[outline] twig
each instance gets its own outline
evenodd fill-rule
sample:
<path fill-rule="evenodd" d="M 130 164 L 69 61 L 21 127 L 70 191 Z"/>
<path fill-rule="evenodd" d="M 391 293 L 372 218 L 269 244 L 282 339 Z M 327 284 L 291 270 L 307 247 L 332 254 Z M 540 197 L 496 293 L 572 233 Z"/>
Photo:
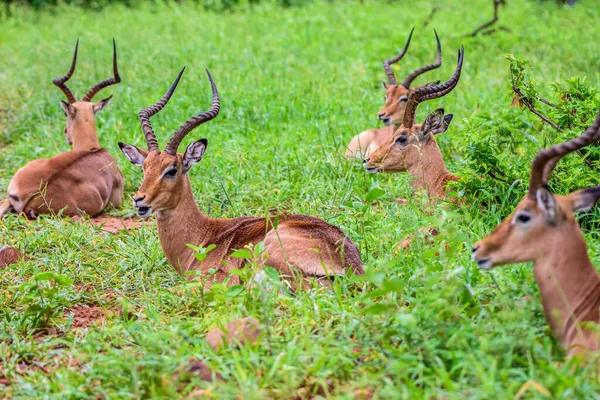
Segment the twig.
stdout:
<path fill-rule="evenodd" d="M 513 84 L 512 86 L 513 90 L 519 97 L 520 102 L 523 104 L 532 112 L 545 122 L 551 126 L 558 131 L 562 133 L 565 131 L 561 128 L 554 122 L 541 113 L 536 109 L 526 96 L 524 96 L 520 89 Z M 593 164 L 586 158 L 579 148 L 576 152 L 583 160 L 590 169 L 595 170 Z M 544 103 L 549 104 L 545 100 Z M 554 104 L 549 103 L 554 107 Z"/>
<path fill-rule="evenodd" d="M 550 106 L 554 108 L 556 108 L 558 107 L 554 104 L 542 98 L 538 97 L 538 100 L 545 104 Z"/>
<path fill-rule="evenodd" d="M 539 112 L 533 105 L 526 96 L 522 93 L 520 89 L 513 85 L 512 87 L 514 92 L 519 96 L 519 100 L 532 112 L 545 122 L 547 123 L 560 132 L 564 132 L 565 131 L 555 123 Z"/>
<path fill-rule="evenodd" d="M 496 176 L 495 174 L 490 171 L 488 171 L 488 174 L 493 178 L 499 181 L 506 183 L 508 183 L 508 181 L 506 181 L 506 180 Z"/>
<path fill-rule="evenodd" d="M 498 21 L 498 9 L 500 5 L 505 5 L 505 0 L 493 0 L 494 6 L 494 16 L 492 20 L 482 25 L 470 34 L 465 36 L 470 37 L 474 37 L 481 31 L 489 27 Z"/>
<path fill-rule="evenodd" d="M 511 30 L 505 27 L 501 26 L 500 27 L 492 29 L 489 30 L 482 33 L 482 35 L 489 35 L 494 33 L 499 30 L 505 31 L 508 32 L 512 32 Z"/>
<path fill-rule="evenodd" d="M 423 28 L 427 27 L 429 23 L 430 23 L 434 16 L 439 10 L 439 7 L 435 6 L 434 6 L 431 11 L 429 15 L 424 21 L 422 27 L 423 25 Z"/>

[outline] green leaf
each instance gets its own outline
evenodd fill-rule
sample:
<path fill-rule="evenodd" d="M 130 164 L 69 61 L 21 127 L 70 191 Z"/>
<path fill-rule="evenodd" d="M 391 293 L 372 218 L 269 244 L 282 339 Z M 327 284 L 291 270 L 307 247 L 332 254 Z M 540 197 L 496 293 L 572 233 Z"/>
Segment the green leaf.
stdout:
<path fill-rule="evenodd" d="M 389 304 L 380 303 L 376 303 L 362 310 L 361 309 L 361 314 L 366 315 L 377 315 L 384 314 L 392 310 L 394 307 L 393 305 Z"/>
<path fill-rule="evenodd" d="M 73 282 L 72 279 L 66 276 L 58 274 L 57 273 L 54 277 L 55 280 L 59 285 L 64 286 L 68 286 L 72 285 Z"/>
<path fill-rule="evenodd" d="M 274 269 L 275 268 L 269 266 L 265 266 L 263 269 L 266 274 L 273 280 L 275 281 L 279 281 L 279 275 L 278 271 Z"/>
<path fill-rule="evenodd" d="M 36 274 L 34 279 L 37 281 L 48 281 L 53 279 L 54 277 L 54 273 L 52 272 L 44 272 Z"/>
<path fill-rule="evenodd" d="M 226 296 L 229 298 L 233 298 L 237 296 L 245 290 L 245 286 L 239 285 L 234 285 L 228 288 Z"/>
<path fill-rule="evenodd" d="M 386 194 L 385 190 L 378 188 L 372 188 L 367 194 L 364 201 L 371 202 L 381 197 Z"/>
<path fill-rule="evenodd" d="M 230 255 L 233 258 L 240 258 L 251 259 L 252 257 L 252 255 L 250 251 L 246 249 L 239 249 L 235 251 Z"/>

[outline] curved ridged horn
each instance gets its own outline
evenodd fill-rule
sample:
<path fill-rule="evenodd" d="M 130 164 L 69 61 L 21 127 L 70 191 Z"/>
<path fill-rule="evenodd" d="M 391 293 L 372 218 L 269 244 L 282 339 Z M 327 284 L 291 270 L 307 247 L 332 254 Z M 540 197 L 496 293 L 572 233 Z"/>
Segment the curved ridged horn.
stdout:
<path fill-rule="evenodd" d="M 534 201 L 536 198 L 536 191 L 546 183 L 555 165 L 559 162 L 561 158 L 570 153 L 578 150 L 586 146 L 595 142 L 600 139 L 600 111 L 593 124 L 581 135 L 563 143 L 552 146 L 537 153 L 532 164 L 531 174 L 528 192 L 528 197 Z"/>
<path fill-rule="evenodd" d="M 464 46 L 462 46 L 461 50 L 458 51 L 458 58 L 457 67 L 454 73 L 448 81 L 443 84 L 423 87 L 416 90 L 409 96 L 403 120 L 403 126 L 406 128 L 411 128 L 413 124 L 417 107 L 421 102 L 441 97 L 452 91 L 456 86 L 460 78 L 464 56 Z"/>
<path fill-rule="evenodd" d="M 52 83 L 61 89 L 66 96 L 70 105 L 77 101 L 71 90 L 67 87 L 65 83 L 70 79 L 74 72 L 76 65 L 78 49 L 78 45 L 79 39 L 77 39 L 73 58 L 72 63 L 70 69 L 67 74 L 59 78 L 52 79 Z"/>
<path fill-rule="evenodd" d="M 118 72 L 116 43 L 113 37 L 113 72 L 114 76 L 99 83 L 92 87 L 85 95 L 82 100 L 87 102 L 91 101 L 95 94 L 96 94 L 101 90 L 106 87 L 121 82 L 121 79 Z"/>
<path fill-rule="evenodd" d="M 197 115 L 191 118 L 184 123 L 180 127 L 173 135 L 166 147 L 165 152 L 172 155 L 176 155 L 177 150 L 181 142 L 186 135 L 195 128 L 202 124 L 211 120 L 218 115 L 220 108 L 220 102 L 217 88 L 213 79 L 208 69 L 205 69 L 211 85 L 213 97 L 211 108 L 207 111 Z"/>
<path fill-rule="evenodd" d="M 392 59 L 384 60 L 383 65 L 386 74 L 388 78 L 389 83 L 393 85 L 397 85 L 396 77 L 391 69 L 390 65 L 395 63 L 399 61 L 406 53 L 408 49 L 412 36 L 413 32 L 415 28 L 413 27 L 408 38 L 406 43 L 403 49 L 400 54 L 393 58 Z"/>
<path fill-rule="evenodd" d="M 168 102 L 174 92 L 185 69 L 185 66 L 180 72 L 171 86 L 162 98 L 158 102 L 151 106 L 141 110 L 138 115 L 147 144 L 149 151 L 158 150 L 158 145 L 157 140 L 150 122 L 150 118 L 161 110 Z"/>
<path fill-rule="evenodd" d="M 416 70 L 406 77 L 401 85 L 408 89 L 413 81 L 415 79 L 422 74 L 426 72 L 440 67 L 442 63 L 442 57 L 441 44 L 436 30 L 434 29 L 435 34 L 437 43 L 437 53 L 436 58 L 434 63 L 422 67 Z"/>

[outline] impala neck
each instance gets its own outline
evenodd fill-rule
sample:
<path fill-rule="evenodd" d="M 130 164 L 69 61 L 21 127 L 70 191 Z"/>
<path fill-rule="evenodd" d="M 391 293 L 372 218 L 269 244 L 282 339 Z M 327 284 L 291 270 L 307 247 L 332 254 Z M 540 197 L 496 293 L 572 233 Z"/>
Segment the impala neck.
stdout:
<path fill-rule="evenodd" d="M 534 274 L 540 290 L 545 316 L 554 333 L 567 348 L 577 344 L 585 346 L 585 350 L 598 347 L 597 338 L 593 337 L 592 332 L 582 327 L 576 323 L 586 321 L 598 323 L 600 319 L 599 311 L 600 303 L 600 277 L 589 259 L 584 238 L 576 221 L 572 220 L 567 222 L 566 232 L 561 230 L 561 235 L 557 235 L 554 243 L 548 243 L 547 249 L 554 249 L 541 255 L 534 263 Z M 578 352 L 577 348 L 569 352 Z M 566 236 L 569 240 L 565 241 Z"/>
<path fill-rule="evenodd" d="M 447 171 L 440 149 L 433 135 L 428 141 L 420 146 L 420 159 L 418 163 L 408 168 L 408 173 L 414 177 L 411 186 L 416 190 L 425 190 L 429 192 L 430 197 L 435 197 L 442 198 L 446 196 L 447 192 L 446 185 L 451 181 L 457 181 L 459 178 Z"/>
<path fill-rule="evenodd" d="M 189 244 L 197 245 L 205 242 L 209 233 L 210 219 L 202 213 L 195 202 L 191 188 L 189 178 L 186 174 L 184 178 L 183 191 L 179 202 L 175 208 L 169 210 L 156 212 L 156 216 L 160 242 L 166 256 L 171 265 L 181 274 L 190 269 L 195 262 L 194 251 L 186 245 Z"/>
<path fill-rule="evenodd" d="M 73 124 L 73 131 L 78 133 L 71 135 L 73 150 L 89 150 L 101 148 L 98 138 L 94 118 L 92 117 L 90 121 L 88 118 L 77 119 Z"/>

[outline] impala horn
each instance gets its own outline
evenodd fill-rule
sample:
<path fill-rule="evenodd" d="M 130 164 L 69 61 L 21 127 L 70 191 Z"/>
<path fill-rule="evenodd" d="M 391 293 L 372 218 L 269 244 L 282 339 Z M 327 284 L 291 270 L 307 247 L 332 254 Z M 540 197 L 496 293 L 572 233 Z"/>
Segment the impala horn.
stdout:
<path fill-rule="evenodd" d="M 554 168 L 561 158 L 570 153 L 578 150 L 595 142 L 600 139 L 600 111 L 593 124 L 581 135 L 563 143 L 552 146 L 537 153 L 532 164 L 531 174 L 528 192 L 528 197 L 534 201 L 536 198 L 536 194 L 538 189 L 546 184 Z"/>
<path fill-rule="evenodd" d="M 443 84 L 423 87 L 416 90 L 409 96 L 406 107 L 402 125 L 406 128 L 412 128 L 414 121 L 417 107 L 421 102 L 441 97 L 446 95 L 454 89 L 459 81 L 463 64 L 464 54 L 464 45 L 461 50 L 458 51 L 458 61 L 456 70 L 450 79 Z"/>
<path fill-rule="evenodd" d="M 174 92 L 185 69 L 185 66 L 180 72 L 171 86 L 162 98 L 158 102 L 151 106 L 141 110 L 138 115 L 148 147 L 148 152 L 158 150 L 158 143 L 154 132 L 150 122 L 150 118 L 164 108 L 164 107 L 168 102 Z"/>
<path fill-rule="evenodd" d="M 74 72 L 76 65 L 78 50 L 78 45 L 79 39 L 77 39 L 73 58 L 72 63 L 70 69 L 67 74 L 61 77 L 53 79 L 52 83 L 62 90 L 66 96 L 69 104 L 73 104 L 77 101 L 71 90 L 67 87 L 65 83 L 70 79 Z"/>
<path fill-rule="evenodd" d="M 166 147 L 165 152 L 172 155 L 176 155 L 178 147 L 185 136 L 196 127 L 215 118 L 218 114 L 220 109 L 220 101 L 218 91 L 214 81 L 209 71 L 206 69 L 207 74 L 211 85 L 213 97 L 211 108 L 207 111 L 199 114 L 191 118 L 181 125 L 179 129 L 175 132 Z"/>

